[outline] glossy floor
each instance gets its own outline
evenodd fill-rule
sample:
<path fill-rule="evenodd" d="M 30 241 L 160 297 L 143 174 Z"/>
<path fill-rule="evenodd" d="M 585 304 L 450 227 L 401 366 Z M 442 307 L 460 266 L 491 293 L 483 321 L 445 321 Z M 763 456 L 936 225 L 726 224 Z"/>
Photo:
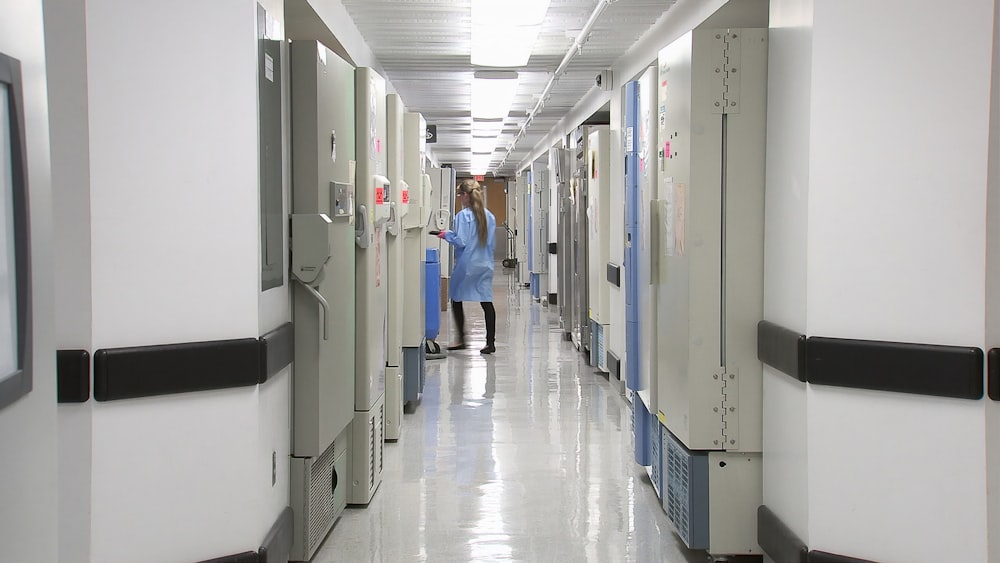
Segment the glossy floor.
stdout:
<path fill-rule="evenodd" d="M 424 396 L 414 412 L 405 416 L 400 441 L 385 444 L 383 483 L 367 508 L 348 508 L 315 556 L 315 562 L 483 562 L 487 561 L 704 562 L 705 552 L 688 552 L 674 534 L 643 469 L 633 464 L 628 405 L 608 379 L 587 365 L 582 354 L 563 338 L 555 308 L 542 307 L 498 268 L 495 283 L 497 318 L 497 353 L 491 357 L 478 354 L 485 335 L 482 310 L 474 305 L 465 308 L 473 346 L 441 360 L 429 360 Z"/>

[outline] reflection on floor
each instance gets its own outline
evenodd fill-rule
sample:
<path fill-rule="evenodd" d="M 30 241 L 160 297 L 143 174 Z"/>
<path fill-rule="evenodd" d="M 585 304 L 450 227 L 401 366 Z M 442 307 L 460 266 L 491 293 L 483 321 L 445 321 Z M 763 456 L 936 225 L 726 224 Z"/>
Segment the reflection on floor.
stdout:
<path fill-rule="evenodd" d="M 498 351 L 493 357 L 478 354 L 486 335 L 480 307 L 465 307 L 472 346 L 445 359 L 429 361 L 425 392 L 414 413 L 405 415 L 401 440 L 386 444 L 384 480 L 368 508 L 349 508 L 314 557 L 315 562 L 476 562 L 487 561 L 576 562 L 704 562 L 705 552 L 689 552 L 673 533 L 643 470 L 633 463 L 628 406 L 606 378 L 585 363 L 584 356 L 562 337 L 557 310 L 539 305 L 498 267 L 495 282 Z M 446 317 L 440 342 L 449 343 Z"/>

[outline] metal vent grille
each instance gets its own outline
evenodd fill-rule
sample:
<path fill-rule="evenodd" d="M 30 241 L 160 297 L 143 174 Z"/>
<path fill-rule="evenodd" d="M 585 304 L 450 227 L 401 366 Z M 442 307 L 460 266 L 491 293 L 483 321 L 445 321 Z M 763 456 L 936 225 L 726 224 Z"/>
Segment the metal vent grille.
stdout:
<path fill-rule="evenodd" d="M 337 515 L 334 499 L 334 481 L 336 444 L 333 444 L 310 466 L 310 482 L 308 514 L 308 552 L 311 553 L 325 537 L 332 526 Z"/>
<path fill-rule="evenodd" d="M 384 430 L 385 426 L 384 421 L 384 403 L 379 405 L 377 413 L 377 420 L 375 425 L 376 439 L 376 446 L 377 450 L 373 447 L 373 451 L 377 451 L 377 476 L 382 474 L 383 468 L 384 434 Z"/>
<path fill-rule="evenodd" d="M 636 436 L 635 411 L 637 407 L 636 403 L 637 402 L 633 401 L 629 403 L 630 410 L 629 411 L 629 429 L 634 442 Z"/>
<path fill-rule="evenodd" d="M 650 434 L 651 476 L 652 484 L 659 498 L 662 498 L 662 473 L 661 469 L 662 463 L 662 458 L 661 454 L 662 446 L 662 426 L 655 415 L 651 415 L 652 430 Z"/>
<path fill-rule="evenodd" d="M 666 491 L 662 496 L 664 508 L 670 521 L 685 544 L 692 549 L 708 549 L 708 455 L 704 453 L 694 453 L 689 451 L 675 438 L 668 431 L 664 430 L 661 445 L 666 473 L 665 479 Z"/>
<path fill-rule="evenodd" d="M 375 482 L 377 473 L 376 469 L 377 463 L 376 459 L 377 447 L 381 444 L 377 444 L 379 423 L 380 418 L 377 413 L 371 417 L 369 427 L 369 444 L 368 451 L 369 455 L 368 466 L 369 474 L 367 483 L 369 490 Z"/>
<path fill-rule="evenodd" d="M 604 371 L 608 371 L 607 360 L 607 356 L 605 346 L 604 325 L 596 324 L 597 341 L 598 367 Z"/>

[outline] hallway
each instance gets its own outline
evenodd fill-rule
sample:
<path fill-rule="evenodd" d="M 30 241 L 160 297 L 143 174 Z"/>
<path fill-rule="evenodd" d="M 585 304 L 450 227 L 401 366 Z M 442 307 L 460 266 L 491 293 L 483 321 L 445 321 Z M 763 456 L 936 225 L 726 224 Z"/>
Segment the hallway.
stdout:
<path fill-rule="evenodd" d="M 384 481 L 368 508 L 348 509 L 315 556 L 316 563 L 375 561 L 393 562 L 552 561 L 665 561 L 678 563 L 704 561 L 705 553 L 688 551 L 673 533 L 644 472 L 633 462 L 628 405 L 603 375 L 587 365 L 582 354 L 561 336 L 557 311 L 533 302 L 527 290 L 517 288 L 511 275 L 498 267 L 494 282 L 498 352 L 491 357 L 478 354 L 486 333 L 480 307 L 465 307 L 471 335 L 471 349 L 455 353 L 443 360 L 428 360 L 426 385 L 420 406 L 405 417 L 400 441 L 386 444 Z M 443 327 L 450 327 L 450 311 L 442 321 Z M 440 343 L 450 341 L 443 328 Z"/>

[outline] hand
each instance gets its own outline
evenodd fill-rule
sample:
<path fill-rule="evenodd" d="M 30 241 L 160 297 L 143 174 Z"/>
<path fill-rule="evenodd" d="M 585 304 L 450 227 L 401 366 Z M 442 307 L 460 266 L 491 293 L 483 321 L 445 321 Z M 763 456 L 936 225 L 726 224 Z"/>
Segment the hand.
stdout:
<path fill-rule="evenodd" d="M 439 231 L 437 235 L 439 239 L 444 239 L 446 235 L 446 231 Z"/>

